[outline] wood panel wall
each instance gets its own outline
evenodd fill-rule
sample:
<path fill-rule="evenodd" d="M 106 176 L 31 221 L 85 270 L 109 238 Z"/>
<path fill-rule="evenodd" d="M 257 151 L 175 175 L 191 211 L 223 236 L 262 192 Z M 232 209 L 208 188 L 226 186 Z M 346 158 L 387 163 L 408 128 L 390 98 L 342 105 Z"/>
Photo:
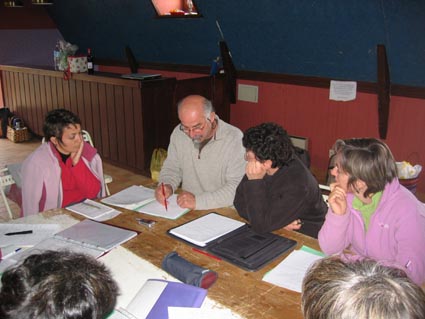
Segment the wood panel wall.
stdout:
<path fill-rule="evenodd" d="M 43 136 L 43 121 L 47 112 L 57 108 L 69 109 L 81 118 L 83 128 L 91 134 L 95 146 L 104 160 L 149 176 L 150 159 L 154 148 L 161 147 L 167 149 L 172 130 L 179 122 L 177 115 L 176 102 L 188 94 L 202 94 L 212 100 L 224 120 L 229 121 L 230 109 L 227 96 L 224 77 L 208 77 L 179 81 L 174 78 L 164 78 L 147 81 L 125 80 L 114 74 L 89 75 L 85 74 L 73 74 L 71 79 L 65 80 L 62 72 L 29 68 L 6 66 L 0 66 L 1 78 L 5 106 L 24 120 L 29 129 L 36 135 Z"/>

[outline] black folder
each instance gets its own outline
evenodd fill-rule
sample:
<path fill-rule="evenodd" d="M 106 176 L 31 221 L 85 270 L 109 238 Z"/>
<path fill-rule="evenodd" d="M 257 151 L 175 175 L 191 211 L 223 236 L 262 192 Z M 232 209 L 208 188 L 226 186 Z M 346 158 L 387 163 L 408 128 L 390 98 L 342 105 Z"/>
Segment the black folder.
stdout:
<path fill-rule="evenodd" d="M 224 235 L 209 242 L 204 246 L 199 246 L 172 233 L 173 229 L 178 228 L 173 228 L 168 231 L 169 235 L 192 246 L 205 251 L 237 266 L 248 271 L 257 271 L 289 250 L 296 246 L 297 242 L 288 238 L 271 233 L 259 234 L 253 231 L 249 225 L 246 224 Z M 185 224 L 198 220 L 196 219 Z M 205 216 L 197 218 L 203 218 Z M 223 216 L 223 218 L 228 218 Z"/>

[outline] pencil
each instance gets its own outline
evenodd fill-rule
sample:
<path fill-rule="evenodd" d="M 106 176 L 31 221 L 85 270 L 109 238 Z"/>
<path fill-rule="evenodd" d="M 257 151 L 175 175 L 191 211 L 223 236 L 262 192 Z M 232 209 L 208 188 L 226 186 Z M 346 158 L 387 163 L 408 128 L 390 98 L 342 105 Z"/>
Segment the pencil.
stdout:
<path fill-rule="evenodd" d="M 162 193 L 164 197 L 164 205 L 167 212 L 168 210 L 167 201 L 165 193 L 165 190 L 164 183 L 161 183 L 162 191 Z"/>
<path fill-rule="evenodd" d="M 208 253 L 199 249 L 193 247 L 192 250 L 199 253 L 209 257 L 215 259 L 219 261 L 221 261 L 221 258 L 218 257 L 214 255 Z"/>

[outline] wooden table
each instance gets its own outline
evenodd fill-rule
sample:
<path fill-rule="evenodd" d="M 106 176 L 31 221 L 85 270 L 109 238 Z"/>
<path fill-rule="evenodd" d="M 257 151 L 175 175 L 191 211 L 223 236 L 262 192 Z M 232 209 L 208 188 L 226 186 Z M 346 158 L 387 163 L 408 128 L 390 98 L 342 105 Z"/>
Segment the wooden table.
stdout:
<path fill-rule="evenodd" d="M 208 296 L 213 300 L 225 306 L 245 318 L 280 318 L 284 316 L 292 319 L 303 318 L 300 308 L 301 294 L 261 281 L 264 274 L 273 268 L 287 256 L 287 253 L 257 272 L 248 272 L 224 261 L 219 261 L 193 251 L 190 246 L 170 237 L 166 233 L 170 228 L 175 227 L 212 211 L 213 210 L 198 211 L 191 211 L 178 219 L 174 220 L 159 218 L 126 210 L 120 209 L 123 213 L 106 223 L 134 230 L 141 231 L 141 235 L 122 245 L 144 259 L 159 267 L 165 255 L 172 251 L 177 251 L 179 255 L 193 263 L 217 272 L 219 276 L 217 282 L 209 289 Z M 319 248 L 317 240 L 299 233 L 280 230 L 275 233 L 298 241 L 297 250 L 304 244 L 318 250 Z M 152 229 L 137 224 L 134 218 L 142 216 L 158 221 Z M 235 219 L 242 220 L 233 208 L 222 208 L 214 210 L 221 214 Z"/>
<path fill-rule="evenodd" d="M 256 272 L 248 272 L 227 262 L 217 260 L 199 253 L 192 250 L 190 246 L 167 235 L 167 230 L 182 224 L 213 211 L 232 218 L 243 221 L 233 208 L 222 208 L 221 209 L 200 211 L 191 211 L 176 220 L 163 219 L 123 209 L 119 209 L 122 213 L 118 216 L 105 222 L 105 223 L 141 232 L 138 236 L 122 245 L 145 260 L 160 268 L 164 256 L 173 251 L 177 251 L 179 255 L 197 265 L 216 271 L 218 275 L 218 279 L 208 291 L 208 295 L 210 299 L 230 309 L 243 318 L 256 319 L 281 318 L 302 319 L 300 294 L 262 281 L 263 276 L 285 258 L 289 253 L 283 255 L 268 265 Z M 282 229 L 275 233 L 298 241 L 295 249 L 299 249 L 303 244 L 315 249 L 319 249 L 317 240 L 299 233 L 287 231 Z M 80 215 L 73 213 L 65 209 L 56 209 L 40 213 L 43 217 L 49 219 L 54 216 L 65 214 L 80 220 L 85 219 Z M 138 224 L 135 219 L 136 217 L 153 219 L 157 221 L 153 228 L 148 228 Z"/>

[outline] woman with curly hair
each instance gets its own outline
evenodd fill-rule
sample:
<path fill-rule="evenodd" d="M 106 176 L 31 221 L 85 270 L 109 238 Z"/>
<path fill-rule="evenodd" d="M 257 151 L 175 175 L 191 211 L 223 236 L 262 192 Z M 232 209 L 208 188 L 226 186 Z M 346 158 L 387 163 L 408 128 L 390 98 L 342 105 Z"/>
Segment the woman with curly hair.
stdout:
<path fill-rule="evenodd" d="M 246 158 L 247 162 L 245 174 L 237 189 L 234 204 L 240 216 L 249 221 L 254 231 L 261 233 L 273 231 L 284 227 L 289 230 L 297 230 L 302 233 L 316 238 L 323 223 L 327 208 L 317 182 L 315 178 L 297 155 L 294 147 L 286 131 L 280 126 L 274 123 L 264 123 L 246 130 L 243 137 L 243 144 L 246 150 Z"/>

